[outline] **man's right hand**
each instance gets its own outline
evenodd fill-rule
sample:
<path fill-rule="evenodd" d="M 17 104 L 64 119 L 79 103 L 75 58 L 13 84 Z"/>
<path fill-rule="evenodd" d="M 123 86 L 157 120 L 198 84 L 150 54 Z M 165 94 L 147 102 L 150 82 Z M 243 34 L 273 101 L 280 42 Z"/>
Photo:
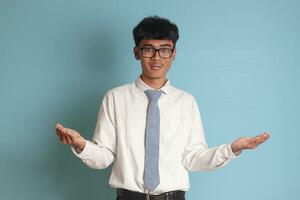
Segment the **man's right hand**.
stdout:
<path fill-rule="evenodd" d="M 86 142 L 84 138 L 76 131 L 72 129 L 64 127 L 60 124 L 56 124 L 56 132 L 60 140 L 63 144 L 71 144 L 75 149 L 77 153 L 79 153 L 84 149 Z"/>

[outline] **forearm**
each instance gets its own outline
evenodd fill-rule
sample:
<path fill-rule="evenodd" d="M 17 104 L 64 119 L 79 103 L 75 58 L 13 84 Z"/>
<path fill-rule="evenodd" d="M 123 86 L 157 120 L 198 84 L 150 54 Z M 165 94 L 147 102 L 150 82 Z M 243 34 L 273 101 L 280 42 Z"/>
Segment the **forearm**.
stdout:
<path fill-rule="evenodd" d="M 231 160 L 237 158 L 237 155 L 234 154 L 231 148 L 231 144 L 224 144 L 219 146 L 211 148 L 208 148 L 203 145 L 199 145 L 199 146 L 192 149 L 187 150 L 184 156 L 183 163 L 187 170 L 192 171 L 211 171 L 221 167 L 223 167 L 228 164 Z"/>
<path fill-rule="evenodd" d="M 102 169 L 106 168 L 114 161 L 114 157 L 113 153 L 110 149 L 103 147 L 97 145 L 89 141 L 85 141 L 85 146 L 81 149 L 80 147 L 76 149 L 77 148 L 72 147 L 72 150 L 74 154 L 78 157 L 88 166 L 95 169 Z"/>

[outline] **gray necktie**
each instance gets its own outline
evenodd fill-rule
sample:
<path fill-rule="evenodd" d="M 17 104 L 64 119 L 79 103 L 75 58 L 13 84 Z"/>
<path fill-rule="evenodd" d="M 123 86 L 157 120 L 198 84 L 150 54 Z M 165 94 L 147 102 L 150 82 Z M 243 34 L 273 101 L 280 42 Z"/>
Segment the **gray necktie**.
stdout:
<path fill-rule="evenodd" d="M 158 100 L 162 93 L 162 91 L 158 90 L 147 90 L 145 92 L 149 100 L 149 103 L 147 113 L 146 125 L 145 144 L 145 155 L 144 178 L 144 182 L 147 187 L 152 191 L 158 186 L 160 181 L 159 174 L 159 141 L 160 133 L 159 135 L 160 127 L 160 117 L 158 104 Z"/>

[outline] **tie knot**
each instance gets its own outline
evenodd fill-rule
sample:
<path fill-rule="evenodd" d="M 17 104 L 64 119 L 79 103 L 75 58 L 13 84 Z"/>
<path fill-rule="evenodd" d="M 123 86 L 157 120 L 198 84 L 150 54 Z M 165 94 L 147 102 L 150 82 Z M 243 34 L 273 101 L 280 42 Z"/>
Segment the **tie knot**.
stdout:
<path fill-rule="evenodd" d="M 145 92 L 147 96 L 150 101 L 158 101 L 158 100 L 162 94 L 162 91 L 160 90 L 146 90 Z"/>

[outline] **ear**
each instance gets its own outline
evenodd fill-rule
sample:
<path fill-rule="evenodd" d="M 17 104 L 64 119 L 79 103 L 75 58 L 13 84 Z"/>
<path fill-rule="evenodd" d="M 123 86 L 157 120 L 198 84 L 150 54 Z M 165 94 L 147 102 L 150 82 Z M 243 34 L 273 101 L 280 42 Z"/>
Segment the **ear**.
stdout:
<path fill-rule="evenodd" d="M 176 49 L 175 47 L 172 55 L 172 60 L 175 60 L 176 54 Z"/>
<path fill-rule="evenodd" d="M 138 47 L 135 46 L 133 49 L 134 55 L 136 59 L 136 60 L 140 60 L 140 57 Z"/>

